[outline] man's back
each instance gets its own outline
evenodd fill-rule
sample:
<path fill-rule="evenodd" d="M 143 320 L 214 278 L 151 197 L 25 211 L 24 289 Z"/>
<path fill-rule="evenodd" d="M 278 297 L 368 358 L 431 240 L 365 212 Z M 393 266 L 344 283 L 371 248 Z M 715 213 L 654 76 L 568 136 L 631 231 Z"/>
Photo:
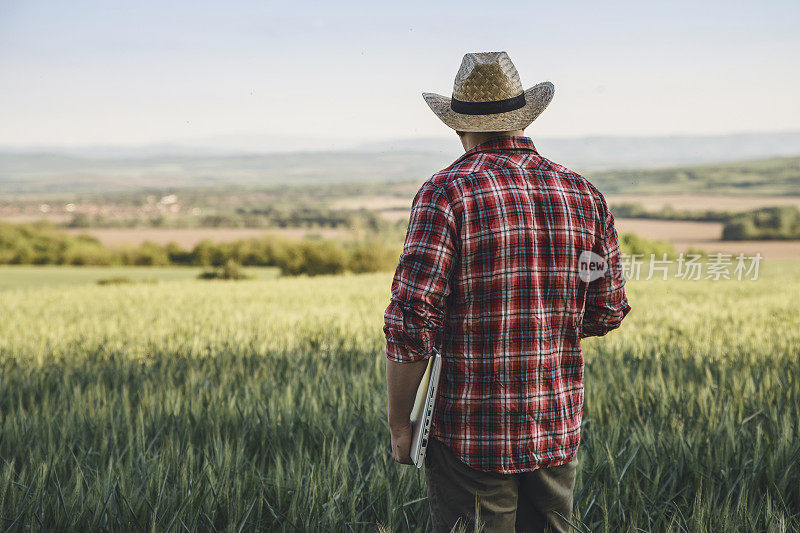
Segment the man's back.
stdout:
<path fill-rule="evenodd" d="M 624 294 L 616 232 L 605 199 L 586 179 L 540 156 L 528 137 L 500 137 L 479 144 L 424 183 L 415 197 L 404 249 L 392 285 L 392 300 L 384 315 L 388 358 L 402 362 L 425 358 L 433 345 L 441 346 L 443 365 L 432 433 L 470 467 L 479 470 L 510 473 L 563 464 L 573 459 L 579 443 L 583 396 L 583 360 L 580 348 L 580 337 L 603 334 L 617 327 L 630 308 Z M 609 267 L 608 275 L 590 282 L 580 275 L 579 256 L 588 250 L 600 255 Z"/>

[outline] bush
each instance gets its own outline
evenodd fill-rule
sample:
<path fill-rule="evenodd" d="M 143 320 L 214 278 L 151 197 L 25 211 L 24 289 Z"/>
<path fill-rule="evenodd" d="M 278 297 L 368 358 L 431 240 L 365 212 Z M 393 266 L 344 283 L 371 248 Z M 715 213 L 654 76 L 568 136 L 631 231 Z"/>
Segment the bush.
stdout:
<path fill-rule="evenodd" d="M 192 252 L 193 259 L 192 263 L 196 265 L 207 266 L 223 266 L 225 259 L 221 252 L 219 245 L 208 239 L 204 239 L 195 246 Z"/>
<path fill-rule="evenodd" d="M 750 240 L 756 238 L 757 233 L 758 233 L 752 220 L 745 218 L 734 220 L 724 225 L 721 240 Z"/>
<path fill-rule="evenodd" d="M 157 244 L 149 241 L 144 241 L 139 247 L 128 250 L 123 256 L 123 262 L 128 265 L 143 266 L 165 266 L 170 264 L 170 260 L 166 250 L 163 246 Z"/>
<path fill-rule="evenodd" d="M 86 235 L 81 235 L 76 238 L 69 241 L 62 253 L 62 260 L 58 263 L 78 266 L 82 265 L 105 266 L 116 264 L 121 262 L 119 257 L 111 251 L 103 246 L 97 239 Z"/>
<path fill-rule="evenodd" d="M 169 261 L 172 264 L 191 265 L 193 260 L 193 253 L 182 248 L 181 246 L 174 242 L 167 243 L 167 245 L 165 250 Z"/>
<path fill-rule="evenodd" d="M 98 279 L 96 282 L 99 285 L 112 285 L 129 284 L 134 282 L 130 278 L 122 276 L 118 276 L 120 277 L 115 277 Z"/>
<path fill-rule="evenodd" d="M 358 273 L 390 270 L 394 270 L 399 262 L 400 250 L 377 243 L 360 243 L 351 249 L 347 264 L 347 269 L 353 272 Z"/>
<path fill-rule="evenodd" d="M 677 220 L 710 221 L 724 222 L 728 220 L 736 214 L 728 211 L 706 210 L 695 210 L 677 209 L 669 205 L 665 205 L 656 210 L 648 210 L 640 203 L 625 202 L 611 205 L 611 210 L 616 218 L 632 218 L 662 220 Z"/>
<path fill-rule="evenodd" d="M 7 264 L 60 264 L 83 265 L 109 265 L 119 263 L 119 257 L 100 243 L 96 238 L 86 235 L 72 237 L 56 229 L 51 223 L 42 221 L 34 223 L 16 225 L 0 221 L 0 263 Z"/>
<path fill-rule="evenodd" d="M 310 241 L 300 241 L 295 245 L 287 248 L 285 255 L 279 259 L 277 266 L 281 269 L 281 275 L 297 275 L 302 274 L 313 275 L 341 273 L 345 268 L 345 255 L 341 247 L 331 242 L 323 241 L 318 242 Z"/>
<path fill-rule="evenodd" d="M 245 274 L 241 269 L 241 265 L 232 259 L 228 259 L 222 267 L 209 271 L 202 272 L 198 275 L 198 279 L 213 279 L 236 280 L 250 279 L 252 277 Z"/>
<path fill-rule="evenodd" d="M 677 256 L 676 248 L 669 242 L 662 240 L 653 240 L 644 238 L 632 233 L 624 233 L 619 237 L 621 253 L 630 255 L 639 254 L 648 259 L 653 254 L 656 258 L 661 259 L 665 253 L 668 258 L 673 258 Z"/>
<path fill-rule="evenodd" d="M 769 207 L 752 210 L 732 218 L 723 228 L 722 240 L 791 240 L 800 239 L 800 211 L 794 206 L 783 206 L 781 207 Z"/>

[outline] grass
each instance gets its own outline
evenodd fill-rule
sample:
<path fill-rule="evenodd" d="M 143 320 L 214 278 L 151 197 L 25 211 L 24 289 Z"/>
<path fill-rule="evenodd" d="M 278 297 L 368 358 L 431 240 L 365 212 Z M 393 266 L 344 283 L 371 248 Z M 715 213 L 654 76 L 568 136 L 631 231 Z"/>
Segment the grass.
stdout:
<path fill-rule="evenodd" d="M 154 284 L 60 285 L 53 279 L 73 274 L 55 268 L 44 287 L 29 282 L 0 294 L 0 525 L 5 529 L 359 531 L 408 531 L 430 528 L 422 471 L 392 463 L 386 422 L 382 313 L 388 301 L 391 273 L 328 277 L 206 282 L 187 279 Z M 795 531 L 800 529 L 800 317 L 800 262 L 763 263 L 758 281 L 630 281 L 629 292 L 633 310 L 619 331 L 583 343 L 586 365 L 586 398 L 573 522 L 583 531 Z"/>

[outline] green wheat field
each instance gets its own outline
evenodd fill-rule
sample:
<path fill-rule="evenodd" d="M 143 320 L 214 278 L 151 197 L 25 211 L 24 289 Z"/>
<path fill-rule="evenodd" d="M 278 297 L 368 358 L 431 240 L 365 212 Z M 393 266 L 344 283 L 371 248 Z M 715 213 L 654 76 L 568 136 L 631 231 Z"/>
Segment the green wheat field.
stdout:
<path fill-rule="evenodd" d="M 392 273 L 204 282 L 179 273 L 157 282 L 103 286 L 74 279 L 59 284 L 60 269 L 7 268 L 0 275 L 0 526 L 6 530 L 417 531 L 431 528 L 422 471 L 392 462 L 386 421 L 383 320 Z M 603 338 L 584 340 L 586 395 L 573 523 L 581 531 L 797 531 L 800 522 L 800 262 L 766 262 L 757 281 L 631 280 L 627 288 L 633 310 L 620 329 Z"/>

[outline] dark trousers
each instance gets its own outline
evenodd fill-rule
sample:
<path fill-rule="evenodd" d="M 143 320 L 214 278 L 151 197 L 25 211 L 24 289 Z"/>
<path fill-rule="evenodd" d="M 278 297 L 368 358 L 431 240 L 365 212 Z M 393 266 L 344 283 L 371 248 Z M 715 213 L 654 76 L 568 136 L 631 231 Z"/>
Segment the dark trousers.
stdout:
<path fill-rule="evenodd" d="M 434 530 L 438 532 L 447 532 L 464 525 L 467 531 L 473 531 L 477 509 L 478 515 L 478 525 L 482 524 L 484 532 L 569 532 L 572 528 L 557 513 L 569 519 L 572 509 L 577 459 L 567 464 L 521 473 L 505 474 L 475 470 L 459 460 L 449 448 L 435 438 L 430 438 L 425 459 L 425 471 L 427 490 Z"/>

